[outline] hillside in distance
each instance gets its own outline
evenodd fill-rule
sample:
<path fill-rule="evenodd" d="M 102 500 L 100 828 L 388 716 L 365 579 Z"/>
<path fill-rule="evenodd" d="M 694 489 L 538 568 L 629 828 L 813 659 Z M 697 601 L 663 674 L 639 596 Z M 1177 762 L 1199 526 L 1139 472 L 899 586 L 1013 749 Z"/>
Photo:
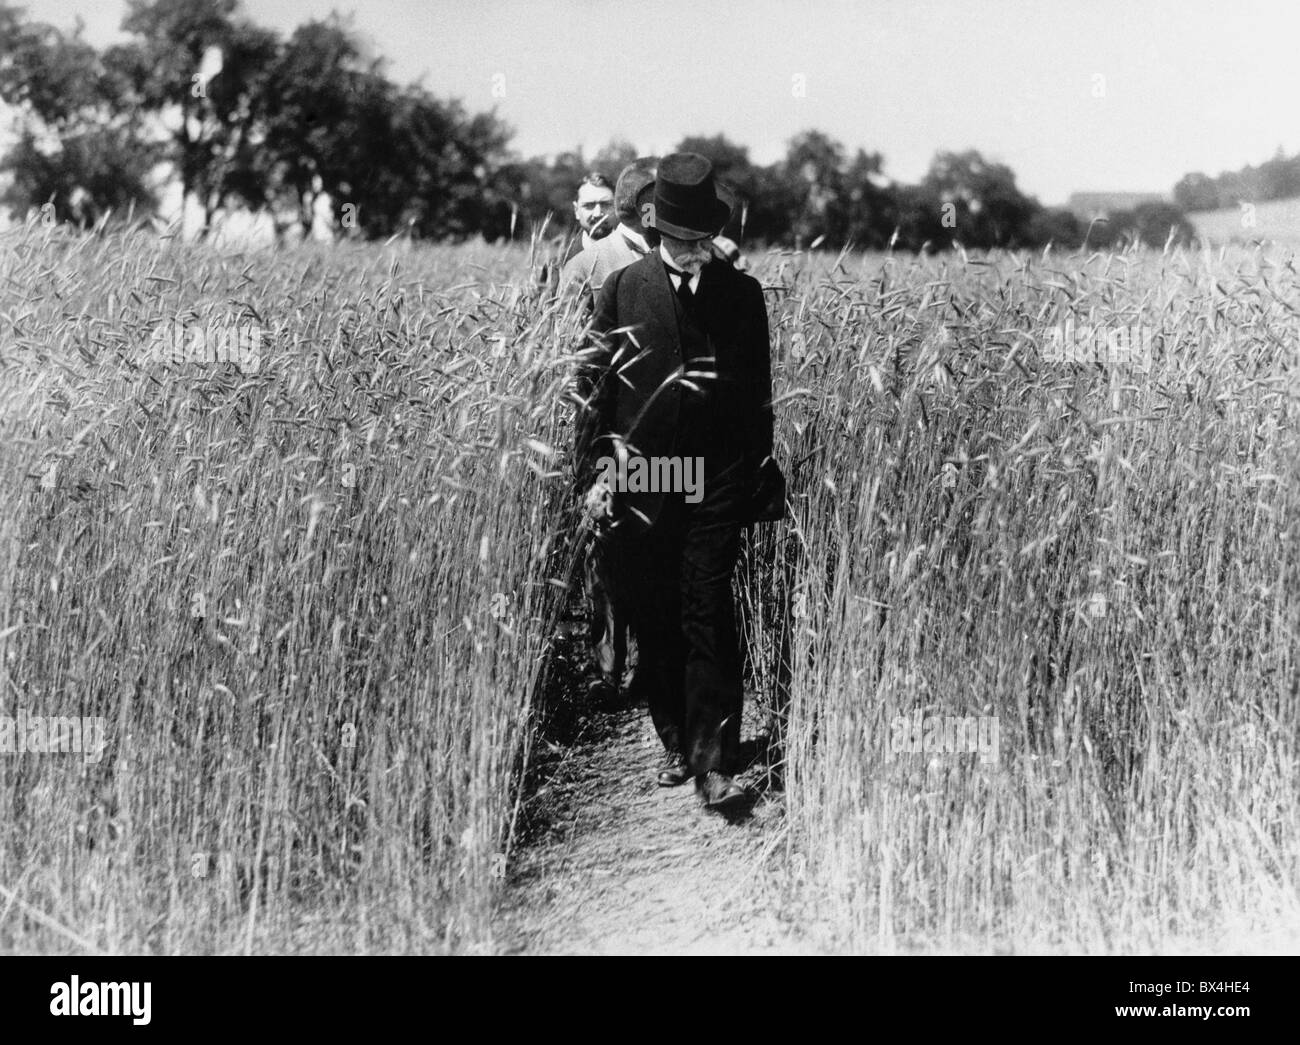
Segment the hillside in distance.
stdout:
<path fill-rule="evenodd" d="M 1287 199 L 1266 201 L 1251 204 L 1245 203 L 1212 211 L 1195 212 L 1188 215 L 1202 241 L 1212 244 L 1268 242 L 1291 246 L 1300 245 L 1300 196 Z"/>

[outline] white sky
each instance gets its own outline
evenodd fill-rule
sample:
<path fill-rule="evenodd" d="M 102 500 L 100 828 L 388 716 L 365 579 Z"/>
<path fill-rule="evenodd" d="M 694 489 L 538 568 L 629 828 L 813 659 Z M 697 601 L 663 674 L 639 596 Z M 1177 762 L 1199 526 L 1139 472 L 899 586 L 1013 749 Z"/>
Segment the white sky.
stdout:
<path fill-rule="evenodd" d="M 870 0 L 602 0 L 244 0 L 244 9 L 256 22 L 286 30 L 311 17 L 352 11 L 357 27 L 400 82 L 419 79 L 438 96 L 459 96 L 470 109 L 495 108 L 517 131 L 513 146 L 524 154 L 551 153 L 582 144 L 590 154 L 614 136 L 629 138 L 645 152 L 664 152 L 685 134 L 724 132 L 763 163 L 778 158 L 792 133 L 815 126 L 853 147 L 883 152 L 889 177 L 918 180 L 937 149 L 974 147 L 1014 168 L 1022 189 L 1053 205 L 1075 190 L 1168 191 L 1189 169 L 1215 173 L 1268 159 L 1278 147 L 1300 152 L 1300 4 L 1293 0 L 1039 0 Z M 116 0 L 28 0 L 29 15 L 67 27 L 80 14 L 94 44 L 113 39 L 127 5 Z M 805 76 L 806 97 L 795 97 L 794 76 Z"/>

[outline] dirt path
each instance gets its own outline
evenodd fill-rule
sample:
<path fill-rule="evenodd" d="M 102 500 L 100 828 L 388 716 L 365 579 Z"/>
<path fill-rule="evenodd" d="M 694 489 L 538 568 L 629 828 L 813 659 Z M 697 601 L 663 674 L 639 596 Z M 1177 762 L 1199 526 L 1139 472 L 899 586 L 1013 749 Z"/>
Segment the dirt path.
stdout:
<path fill-rule="evenodd" d="M 736 954 L 809 953 L 818 950 L 807 932 L 800 930 L 778 883 L 784 847 L 781 795 L 764 789 L 767 773 L 760 760 L 740 777 L 758 796 L 751 810 L 730 820 L 704 811 L 692 787 L 659 788 L 654 779 L 662 750 L 643 706 L 609 710 L 588 706 L 578 710 L 564 742 L 551 743 L 540 762 L 539 781 L 530 802 L 531 833 L 516 854 L 499 936 L 503 950 L 510 953 L 583 954 Z M 754 723 L 747 723 L 745 748 L 753 750 Z"/>

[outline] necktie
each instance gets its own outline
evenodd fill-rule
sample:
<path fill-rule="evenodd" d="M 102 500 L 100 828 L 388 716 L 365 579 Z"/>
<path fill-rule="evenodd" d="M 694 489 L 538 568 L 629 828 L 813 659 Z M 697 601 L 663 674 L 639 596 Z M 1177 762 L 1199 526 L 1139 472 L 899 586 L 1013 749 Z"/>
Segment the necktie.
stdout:
<path fill-rule="evenodd" d="M 684 309 L 691 310 L 693 303 L 694 295 L 691 289 L 689 277 L 684 271 L 670 266 L 666 266 L 670 274 L 675 275 L 678 279 L 678 285 L 676 289 L 676 294 Z"/>

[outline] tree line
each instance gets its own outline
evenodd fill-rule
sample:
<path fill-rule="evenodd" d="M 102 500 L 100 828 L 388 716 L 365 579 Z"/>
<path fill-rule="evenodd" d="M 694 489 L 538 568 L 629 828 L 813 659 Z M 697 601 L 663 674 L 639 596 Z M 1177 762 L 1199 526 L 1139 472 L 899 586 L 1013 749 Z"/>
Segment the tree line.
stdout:
<path fill-rule="evenodd" d="M 1238 170 L 1221 172 L 1216 178 L 1201 172 L 1189 172 L 1174 186 L 1174 201 L 1186 211 L 1206 211 L 1236 206 L 1242 204 L 1300 197 L 1300 154 L 1288 158 L 1280 147 L 1272 158 L 1257 166 L 1248 165 Z"/>
<path fill-rule="evenodd" d="M 17 217 L 39 208 L 47 219 L 83 225 L 156 216 L 168 179 L 201 214 L 204 235 L 223 214 L 238 210 L 269 215 L 278 240 L 311 235 L 318 204 L 328 200 L 335 235 L 377 239 L 399 235 L 438 240 L 521 238 L 544 226 L 561 232 L 572 225 L 570 202 L 583 175 L 596 168 L 612 179 L 636 151 L 628 142 L 613 141 L 588 161 L 579 150 L 548 158 L 520 158 L 510 148 L 513 130 L 493 113 L 469 113 L 459 101 L 439 99 L 419 85 L 397 85 L 382 59 L 369 56 L 349 23 L 337 17 L 305 22 L 286 37 L 245 18 L 237 0 L 129 0 L 123 27 L 129 41 L 97 50 L 74 31 L 26 19 L 23 9 L 0 0 L 0 99 L 17 110 L 17 141 L 0 160 L 0 201 Z M 747 148 L 720 135 L 685 137 L 676 148 L 707 154 L 737 199 L 729 235 L 750 244 L 931 250 L 952 248 L 1109 246 L 1134 238 L 1162 247 L 1169 235 L 1188 240 L 1192 231 L 1175 207 L 1086 225 L 1067 210 L 1047 208 L 1019 190 L 1012 170 L 973 151 L 940 152 L 919 184 L 900 184 L 883 177 L 883 156 L 846 147 L 818 130 L 793 137 L 782 160 L 765 166 L 751 162 Z"/>

